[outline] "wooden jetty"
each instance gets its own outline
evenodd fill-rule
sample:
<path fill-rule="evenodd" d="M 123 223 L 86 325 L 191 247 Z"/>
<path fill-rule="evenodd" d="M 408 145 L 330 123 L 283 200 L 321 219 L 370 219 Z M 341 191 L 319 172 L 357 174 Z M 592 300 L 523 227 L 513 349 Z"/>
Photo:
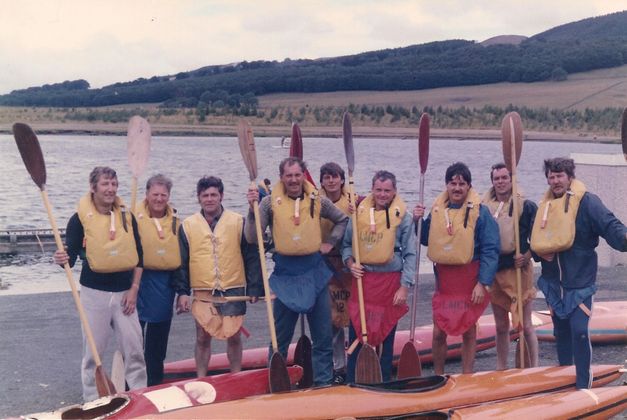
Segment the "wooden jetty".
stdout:
<path fill-rule="evenodd" d="M 8 230 L 0 230 L 0 254 L 14 254 L 25 253 L 54 252 L 56 246 L 52 229 L 12 229 Z M 63 239 L 65 235 L 65 229 L 59 229 Z"/>

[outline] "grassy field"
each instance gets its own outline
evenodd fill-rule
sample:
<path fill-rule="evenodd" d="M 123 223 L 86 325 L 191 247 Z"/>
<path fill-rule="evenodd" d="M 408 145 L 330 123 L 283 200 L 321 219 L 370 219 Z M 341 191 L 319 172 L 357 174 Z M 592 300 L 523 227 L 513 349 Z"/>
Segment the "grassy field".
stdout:
<path fill-rule="evenodd" d="M 289 135 L 290 121 L 299 121 L 304 133 L 311 136 L 340 136 L 341 115 L 350 105 L 355 109 L 379 107 L 383 114 L 376 117 L 356 112 L 354 122 L 357 135 L 405 137 L 415 135 L 419 115 L 423 107 L 450 110 L 481 108 L 487 105 L 504 108 L 511 104 L 520 107 L 573 111 L 615 109 L 627 106 L 627 66 L 571 75 L 565 82 L 505 83 L 476 86 L 443 88 L 417 91 L 352 91 L 305 94 L 274 94 L 259 97 L 258 117 L 247 117 L 258 135 L 276 136 Z M 18 121 L 30 123 L 40 132 L 61 133 L 69 132 L 101 134 L 124 133 L 129 116 L 138 113 L 148 117 L 155 134 L 192 135 L 206 135 L 233 134 L 239 116 L 209 114 L 201 123 L 195 109 L 160 109 L 158 104 L 137 104 L 95 108 L 64 108 L 0 107 L 0 132 L 10 133 L 12 123 Z M 617 139 L 619 123 L 612 113 L 608 127 L 589 126 L 585 122 L 574 126 L 562 121 L 523 121 L 528 131 L 538 139 L 555 139 L 559 137 L 574 139 L 612 141 Z M 433 117 L 434 135 L 445 137 L 498 137 L 500 121 L 496 118 L 452 118 L 444 112 Z M 389 106 L 418 111 L 398 118 L 382 110 Z M 77 115 L 83 115 L 84 119 L 76 119 Z"/>

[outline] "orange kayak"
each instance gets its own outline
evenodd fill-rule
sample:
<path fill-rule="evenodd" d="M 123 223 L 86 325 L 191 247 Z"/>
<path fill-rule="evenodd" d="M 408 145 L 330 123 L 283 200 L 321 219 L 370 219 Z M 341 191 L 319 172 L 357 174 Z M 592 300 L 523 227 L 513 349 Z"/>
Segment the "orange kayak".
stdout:
<path fill-rule="evenodd" d="M 477 325 L 477 352 L 495 347 L 496 326 L 492 315 L 485 315 L 479 318 Z M 195 376 L 196 370 L 194 358 L 165 363 L 164 371 L 165 377 L 164 382 L 170 382 Z M 432 325 L 416 327 L 414 337 L 416 349 L 422 363 L 428 363 L 432 361 Z M 268 347 L 243 350 L 242 365 L 244 369 L 261 368 L 267 366 L 269 354 Z M 212 355 L 208 367 L 208 373 L 218 373 L 228 371 L 229 367 L 228 357 L 225 353 Z M 409 341 L 409 330 L 402 330 L 395 334 L 393 364 L 397 365 L 403 346 Z M 462 336 L 449 336 L 448 341 L 447 359 L 461 357 Z M 292 343 L 289 347 L 287 361 L 288 365 L 293 364 L 293 356 L 296 345 Z M 518 335 L 517 330 L 510 330 L 510 337 L 513 341 Z"/>
<path fill-rule="evenodd" d="M 188 419 L 192 418 L 247 419 L 324 419 L 344 417 L 366 417 L 395 416 L 461 407 L 546 392 L 564 391 L 575 386 L 575 366 L 563 367 L 546 367 L 443 376 L 412 378 L 375 385 L 359 385 L 324 387 L 247 398 L 240 400 L 176 410 L 145 418 Z M 622 366 L 612 365 L 597 365 L 592 367 L 594 386 L 602 386 L 619 378 Z"/>
<path fill-rule="evenodd" d="M 425 414 L 429 419 L 473 420 L 515 418 L 525 419 L 540 418 L 549 420 L 564 420 L 576 418 L 597 419 L 606 419 L 627 410 L 627 386 L 611 386 L 608 387 L 543 394 L 513 400 L 491 403 L 473 407 L 451 410 L 447 413 L 442 412 Z"/>
<path fill-rule="evenodd" d="M 589 323 L 589 336 L 593 344 L 614 344 L 627 343 L 627 301 L 609 301 L 605 302 L 594 302 L 593 307 L 592 316 Z M 536 327 L 536 333 L 539 341 L 556 341 L 553 332 L 553 326 L 551 317 L 549 311 L 533 311 L 534 323 L 542 324 Z"/>
<path fill-rule="evenodd" d="M 188 380 L 167 384 L 163 384 L 108 396 L 80 405 L 69 406 L 55 411 L 32 414 L 24 417 L 31 419 L 92 418 L 105 419 L 118 419 L 135 418 L 139 416 L 154 414 L 165 411 L 207 404 L 234 400 L 270 392 L 269 383 L 268 369 L 258 369 L 235 373 L 231 373 Z M 295 384 L 302 377 L 302 368 L 298 366 L 293 366 L 288 368 L 291 383 Z"/>

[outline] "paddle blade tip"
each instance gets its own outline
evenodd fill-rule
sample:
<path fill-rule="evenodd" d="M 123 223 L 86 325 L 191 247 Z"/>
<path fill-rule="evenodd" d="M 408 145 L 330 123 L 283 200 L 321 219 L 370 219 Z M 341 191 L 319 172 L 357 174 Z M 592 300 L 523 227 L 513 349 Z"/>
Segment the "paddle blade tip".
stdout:
<path fill-rule="evenodd" d="M 354 170 L 354 151 L 352 131 L 352 126 L 349 112 L 345 112 L 343 116 L 343 140 L 348 170 L 349 174 L 352 174 Z"/>
<path fill-rule="evenodd" d="M 430 130 L 430 117 L 428 113 L 423 113 L 421 116 L 419 126 L 419 134 L 418 149 L 419 161 L 421 172 L 423 175 L 426 171 L 428 163 L 429 152 Z"/>
<path fill-rule="evenodd" d="M 374 348 L 367 344 L 363 344 L 357 356 L 355 372 L 355 382 L 362 384 L 373 384 L 382 382 L 382 374 L 379 359 Z"/>
<path fill-rule="evenodd" d="M 420 377 L 422 372 L 421 364 L 417 350 L 412 342 L 406 342 L 401 352 L 397 369 L 397 379 L 403 379 L 411 377 Z"/>
<path fill-rule="evenodd" d="M 35 133 L 29 125 L 24 123 L 15 123 L 12 128 L 15 140 L 19 151 L 26 168 L 36 185 L 43 190 L 46 182 L 46 167 L 39 141 Z"/>
<path fill-rule="evenodd" d="M 506 166 L 511 173 L 514 165 L 517 166 L 522 152 L 523 130 L 522 123 L 520 116 L 517 112 L 513 111 L 506 114 L 502 120 L 501 129 L 502 138 L 503 156 Z"/>
<path fill-rule="evenodd" d="M 271 393 L 291 391 L 291 383 L 288 370 L 284 359 L 280 353 L 274 352 L 270 360 L 269 375 L 269 384 Z"/>

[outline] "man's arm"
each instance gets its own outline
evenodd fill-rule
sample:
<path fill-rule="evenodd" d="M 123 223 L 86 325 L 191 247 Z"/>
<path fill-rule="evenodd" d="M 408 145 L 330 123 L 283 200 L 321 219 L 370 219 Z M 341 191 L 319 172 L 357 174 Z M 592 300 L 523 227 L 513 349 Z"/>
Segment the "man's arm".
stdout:
<path fill-rule="evenodd" d="M 259 204 L 259 210 L 261 226 L 261 231 L 264 232 L 269 224 L 272 216 L 271 203 L 271 196 L 265 196 Z M 244 234 L 247 242 L 251 244 L 257 244 L 257 235 L 254 214 L 252 208 L 249 211 L 244 224 Z"/>
<path fill-rule="evenodd" d="M 608 244 L 617 251 L 627 252 L 627 228 L 602 202 L 599 197 L 594 194 L 586 193 L 581 203 L 582 206 L 586 206 L 587 216 L 593 227 L 594 232 L 605 239 Z"/>
<path fill-rule="evenodd" d="M 491 286 L 497 271 L 500 248 L 500 238 L 498 225 L 491 215 L 487 207 L 481 204 L 480 209 L 480 215 L 477 221 L 475 239 L 479 245 L 480 262 L 479 275 L 479 282 L 485 286 Z"/>
<path fill-rule="evenodd" d="M 343 239 L 347 224 L 349 220 L 347 216 L 340 210 L 326 197 L 321 197 L 321 216 L 333 222 L 334 226 L 330 233 L 329 237 L 332 242 L 330 245 L 334 246 L 339 243 L 339 241 Z"/>
<path fill-rule="evenodd" d="M 70 267 L 73 267 L 79 254 L 80 254 L 83 248 L 84 229 L 77 213 L 74 213 L 69 220 L 66 229 L 65 242 L 67 255 L 68 253 Z"/>
<path fill-rule="evenodd" d="M 401 286 L 411 287 L 415 283 L 416 263 L 417 254 L 416 245 L 416 235 L 412 215 L 407 211 L 399 227 L 401 248 L 403 263 L 401 282 Z"/>
<path fill-rule="evenodd" d="M 178 232 L 179 246 L 181 261 L 181 266 L 173 273 L 171 286 L 178 295 L 190 295 L 191 291 L 189 277 L 189 244 L 183 226 L 181 225 Z"/>
<path fill-rule="evenodd" d="M 247 287 L 246 285 L 246 292 L 248 296 L 255 297 L 259 297 L 264 295 L 263 283 L 259 251 L 257 244 L 251 244 L 247 241 L 243 231 L 242 233 L 240 247 L 244 263 Z M 246 224 L 246 220 L 244 220 L 244 228 Z"/>

